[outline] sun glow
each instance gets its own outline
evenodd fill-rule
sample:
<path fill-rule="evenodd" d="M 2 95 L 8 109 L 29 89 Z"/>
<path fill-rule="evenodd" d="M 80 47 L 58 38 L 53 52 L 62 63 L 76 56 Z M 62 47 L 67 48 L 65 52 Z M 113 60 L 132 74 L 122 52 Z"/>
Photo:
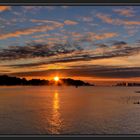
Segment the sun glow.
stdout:
<path fill-rule="evenodd" d="M 54 78 L 54 82 L 55 80 L 56 82 L 59 81 L 59 77 L 57 76 L 55 76 Z"/>

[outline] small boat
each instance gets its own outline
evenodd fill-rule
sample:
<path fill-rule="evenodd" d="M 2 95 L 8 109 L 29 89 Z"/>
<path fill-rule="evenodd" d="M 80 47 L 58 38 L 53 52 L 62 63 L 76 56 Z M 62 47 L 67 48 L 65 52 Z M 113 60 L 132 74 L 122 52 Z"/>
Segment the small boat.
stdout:
<path fill-rule="evenodd" d="M 74 86 L 77 88 L 78 88 L 78 85 Z"/>
<path fill-rule="evenodd" d="M 136 102 L 133 103 L 135 104 L 140 104 L 140 102 L 138 101 Z"/>

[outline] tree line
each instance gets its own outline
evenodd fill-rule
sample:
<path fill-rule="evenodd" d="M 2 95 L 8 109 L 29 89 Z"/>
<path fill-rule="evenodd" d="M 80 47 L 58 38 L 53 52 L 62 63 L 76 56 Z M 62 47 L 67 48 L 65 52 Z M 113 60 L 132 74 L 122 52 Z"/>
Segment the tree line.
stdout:
<path fill-rule="evenodd" d="M 81 80 L 76 80 L 69 78 L 65 79 L 61 79 L 57 82 L 56 82 L 53 80 L 37 79 L 32 79 L 28 80 L 25 78 L 14 77 L 6 75 L 1 75 L 0 78 L 0 85 L 33 85 L 37 86 L 44 85 L 59 85 L 57 86 L 65 85 L 70 86 L 68 85 L 75 86 L 94 86 L 94 84 L 91 84 L 87 82 L 85 82 Z"/>

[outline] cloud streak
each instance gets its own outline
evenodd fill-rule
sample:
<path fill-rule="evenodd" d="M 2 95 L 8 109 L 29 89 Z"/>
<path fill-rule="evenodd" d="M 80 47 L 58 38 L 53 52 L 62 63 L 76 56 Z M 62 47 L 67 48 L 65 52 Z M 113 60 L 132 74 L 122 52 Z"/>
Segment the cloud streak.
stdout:
<path fill-rule="evenodd" d="M 77 25 L 78 23 L 78 22 L 70 20 L 65 20 L 64 23 L 66 25 Z"/>
<path fill-rule="evenodd" d="M 19 37 L 23 35 L 28 35 L 33 34 L 39 32 L 46 32 L 50 30 L 53 30 L 57 28 L 63 27 L 63 24 L 59 23 L 55 23 L 51 25 L 48 25 L 36 26 L 29 28 L 16 30 L 16 31 L 11 32 L 3 34 L 0 34 L 0 40 L 7 39 L 8 38 Z"/>
<path fill-rule="evenodd" d="M 111 16 L 110 15 L 101 13 L 97 13 L 96 16 L 104 22 L 109 24 L 118 25 L 123 25 L 127 26 L 132 25 L 140 25 L 140 21 L 137 21 L 131 20 L 132 21 L 128 20 L 124 20 L 117 18 L 113 18 L 115 19 L 111 18 Z"/>
<path fill-rule="evenodd" d="M 0 12 L 2 12 L 10 10 L 12 8 L 9 6 L 0 6 Z"/>
<path fill-rule="evenodd" d="M 51 45 L 45 44 L 27 44 L 27 46 L 12 46 L 6 49 L 2 49 L 0 52 L 0 59 L 3 60 L 10 60 L 25 58 L 23 59 L 30 58 L 41 57 L 45 57 L 54 56 L 58 54 L 65 54 L 70 53 L 81 48 L 74 46 L 73 46 L 70 44 L 69 43 L 63 44 L 54 43 L 54 44 L 50 46 Z"/>
<path fill-rule="evenodd" d="M 99 34 L 92 32 L 88 32 L 84 34 L 85 33 L 81 34 L 83 35 L 75 34 L 72 35 L 79 38 L 75 38 L 76 41 L 85 42 L 90 42 L 98 40 L 102 40 L 111 38 L 119 36 L 119 34 L 114 32 L 110 32 Z"/>
<path fill-rule="evenodd" d="M 115 12 L 123 16 L 130 17 L 134 16 L 135 12 L 132 7 L 128 7 L 130 8 L 123 8 L 117 9 L 119 8 L 112 10 Z"/>
<path fill-rule="evenodd" d="M 55 69 L 47 70 L 35 71 L 23 72 L 11 73 L 12 75 L 21 76 L 49 76 L 56 73 L 61 73 L 65 74 L 69 77 L 74 77 L 72 76 L 80 77 L 101 78 L 135 78 L 140 77 L 140 67 L 127 67 L 123 68 L 119 67 L 113 67 L 105 66 L 93 65 L 91 66 L 87 66 L 86 68 L 82 66 L 80 67 L 75 68 L 75 67 L 67 69 Z"/>

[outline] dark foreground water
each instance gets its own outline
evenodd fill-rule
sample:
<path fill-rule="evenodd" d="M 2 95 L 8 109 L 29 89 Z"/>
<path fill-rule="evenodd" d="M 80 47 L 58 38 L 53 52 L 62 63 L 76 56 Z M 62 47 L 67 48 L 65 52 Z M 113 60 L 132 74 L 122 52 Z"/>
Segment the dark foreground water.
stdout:
<path fill-rule="evenodd" d="M 140 99 L 140 93 L 135 93 L 135 91 L 140 90 L 140 88 L 136 87 L 82 87 L 78 88 L 72 87 L 44 87 L 46 86 L 34 87 L 15 86 L 13 87 L 0 87 L 0 134 L 140 134 L 140 104 L 136 104 Z"/>

